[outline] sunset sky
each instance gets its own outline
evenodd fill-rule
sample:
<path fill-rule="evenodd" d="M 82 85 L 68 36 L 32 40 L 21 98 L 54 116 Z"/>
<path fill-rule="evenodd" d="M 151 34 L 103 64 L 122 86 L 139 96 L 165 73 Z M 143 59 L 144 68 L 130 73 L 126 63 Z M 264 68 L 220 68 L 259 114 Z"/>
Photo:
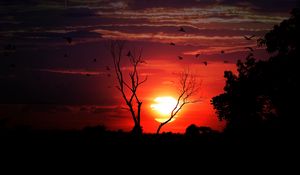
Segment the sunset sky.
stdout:
<path fill-rule="evenodd" d="M 109 49 L 109 40 L 127 40 L 122 70 L 127 73 L 130 67 L 126 58 L 127 51 L 143 48 L 143 57 L 147 64 L 142 64 L 139 68 L 139 72 L 142 77 L 148 76 L 148 80 L 139 89 L 138 94 L 143 102 L 141 124 L 145 132 L 155 132 L 159 124 L 155 119 L 161 115 L 150 109 L 155 97 L 164 96 L 170 96 L 177 97 L 176 84 L 179 72 L 186 68 L 192 71 L 202 83 L 201 90 L 193 97 L 200 102 L 185 106 L 176 119 L 164 127 L 161 131 L 184 132 L 188 125 L 208 126 L 221 131 L 225 123 L 218 120 L 210 102 L 211 98 L 223 92 L 225 82 L 223 76 L 225 70 L 237 71 L 235 63 L 239 59 L 244 60 L 249 53 L 248 47 L 254 48 L 254 57 L 265 60 L 268 56 L 262 48 L 256 48 L 256 40 L 270 30 L 275 25 L 288 18 L 292 8 L 299 5 L 298 0 L 255 0 L 251 1 L 229 0 L 119 0 L 112 1 L 108 0 L 51 0 L 12 0 L 5 2 L 0 2 L 0 62 L 0 119 L 6 119 L 9 127 L 27 126 L 40 129 L 80 129 L 86 126 L 104 125 L 111 130 L 121 129 L 128 131 L 133 127 L 133 121 L 128 112 L 119 92 L 115 87 L 116 81 L 113 69 L 113 63 Z M 249 36 L 256 35 L 250 40 L 245 40 L 244 35 Z M 64 37 L 72 37 L 72 43 L 68 42 Z M 178 31 L 182 27 L 186 32 Z M 183 57 L 181 61 L 177 56 Z M 200 54 L 196 59 L 195 54 Z M 205 60 L 208 64 L 204 65 Z"/>

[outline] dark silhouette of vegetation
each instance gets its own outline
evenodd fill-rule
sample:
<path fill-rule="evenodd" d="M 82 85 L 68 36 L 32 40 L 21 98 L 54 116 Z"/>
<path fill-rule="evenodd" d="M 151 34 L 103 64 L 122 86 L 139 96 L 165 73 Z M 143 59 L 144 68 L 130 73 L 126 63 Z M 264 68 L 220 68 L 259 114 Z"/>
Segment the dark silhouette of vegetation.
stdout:
<path fill-rule="evenodd" d="M 265 61 L 257 60 L 250 54 L 243 63 L 240 59 L 237 63 L 238 75 L 234 75 L 231 71 L 225 71 L 224 76 L 226 79 L 226 84 L 224 88 L 224 93 L 212 98 L 211 102 L 216 110 L 219 119 L 228 121 L 225 131 L 243 134 L 244 133 L 252 133 L 264 131 L 272 132 L 279 131 L 296 132 L 299 123 L 298 110 L 299 80 L 299 67 L 298 63 L 299 55 L 299 44 L 300 40 L 299 35 L 300 13 L 299 9 L 294 9 L 291 13 L 291 17 L 277 25 L 262 38 L 258 40 L 258 46 L 266 46 L 266 50 L 274 55 Z"/>
<path fill-rule="evenodd" d="M 210 127 L 202 126 L 199 127 L 194 124 L 190 124 L 192 125 L 189 125 L 186 129 L 185 135 L 189 137 L 197 137 L 203 135 L 208 135 L 213 133 L 214 132 Z"/>
<path fill-rule="evenodd" d="M 112 41 L 110 45 L 110 50 L 114 65 L 115 72 L 117 79 L 118 83 L 117 88 L 121 93 L 123 98 L 126 103 L 131 114 L 132 118 L 134 122 L 134 126 L 131 133 L 139 135 L 142 133 L 142 128 L 140 122 L 140 120 L 142 101 L 138 98 L 137 93 L 138 89 L 142 83 L 143 84 L 147 79 L 147 76 L 145 79 L 141 80 L 138 72 L 138 66 L 143 62 L 142 57 L 142 50 L 141 50 L 137 53 L 129 51 L 127 55 L 125 55 L 129 58 L 132 69 L 130 73 L 129 74 L 129 82 L 126 82 L 123 72 L 122 68 L 121 61 L 124 55 L 123 53 L 125 44 L 125 41 Z"/>
<path fill-rule="evenodd" d="M 191 100 L 192 97 L 199 91 L 201 84 L 198 83 L 196 77 L 187 70 L 184 71 L 180 73 L 179 82 L 179 96 L 178 96 L 176 104 L 172 111 L 171 110 L 170 116 L 167 120 L 161 123 L 160 124 L 156 132 L 158 135 L 162 127 L 173 119 L 177 114 L 186 104 L 193 103 L 197 102 L 197 100 Z"/>
<path fill-rule="evenodd" d="M 188 136 L 198 136 L 199 135 L 198 128 L 195 124 L 193 124 L 189 125 L 186 129 L 185 135 L 186 134 Z"/>

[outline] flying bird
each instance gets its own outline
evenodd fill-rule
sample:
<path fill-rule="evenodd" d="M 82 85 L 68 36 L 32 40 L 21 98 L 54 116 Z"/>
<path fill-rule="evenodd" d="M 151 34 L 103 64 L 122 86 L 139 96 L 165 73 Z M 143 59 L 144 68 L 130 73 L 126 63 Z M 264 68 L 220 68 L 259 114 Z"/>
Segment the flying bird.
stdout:
<path fill-rule="evenodd" d="M 253 35 L 249 37 L 248 38 L 245 34 L 244 37 L 246 40 L 250 40 L 254 37 L 256 36 L 254 35 Z"/>
<path fill-rule="evenodd" d="M 180 60 L 183 60 L 183 57 L 182 56 L 178 56 L 179 61 Z"/>
<path fill-rule="evenodd" d="M 89 72 L 88 74 L 87 72 L 86 76 L 90 76 Z"/>
<path fill-rule="evenodd" d="M 168 44 L 171 44 L 169 45 L 175 46 L 175 43 L 172 42 Z"/>
<path fill-rule="evenodd" d="M 110 71 L 110 67 L 108 66 L 106 66 L 106 70 L 109 71 Z"/>
<path fill-rule="evenodd" d="M 229 63 L 230 62 L 226 60 L 222 61 L 225 63 Z"/>
<path fill-rule="evenodd" d="M 183 27 L 180 27 L 181 28 L 177 31 L 183 32 L 186 32 Z"/>
<path fill-rule="evenodd" d="M 201 55 L 199 53 L 194 56 L 197 58 Z"/>
<path fill-rule="evenodd" d="M 130 57 L 132 55 L 131 52 L 132 51 L 128 51 L 127 55 L 126 56 Z"/>
<path fill-rule="evenodd" d="M 226 52 L 223 50 L 221 50 L 221 54 L 224 54 Z"/>
<path fill-rule="evenodd" d="M 93 62 L 97 62 L 97 61 L 96 57 L 94 60 L 93 58 Z"/>
<path fill-rule="evenodd" d="M 252 47 L 245 47 L 245 49 L 249 49 L 249 51 L 253 52 L 254 51 Z"/>
<path fill-rule="evenodd" d="M 64 56 L 65 58 L 68 57 L 68 54 L 65 53 Z"/>
<path fill-rule="evenodd" d="M 72 42 L 72 38 L 70 37 L 63 37 L 70 45 Z"/>
<path fill-rule="evenodd" d="M 207 62 L 207 61 L 203 61 L 203 63 L 206 67 L 208 63 Z"/>
<path fill-rule="evenodd" d="M 111 77 L 111 74 L 107 74 L 108 77 Z"/>

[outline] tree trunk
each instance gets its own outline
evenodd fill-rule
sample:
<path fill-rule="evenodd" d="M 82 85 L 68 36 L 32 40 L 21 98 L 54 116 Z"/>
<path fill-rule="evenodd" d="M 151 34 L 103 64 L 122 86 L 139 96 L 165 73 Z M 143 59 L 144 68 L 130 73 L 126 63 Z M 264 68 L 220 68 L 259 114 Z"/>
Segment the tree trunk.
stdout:
<path fill-rule="evenodd" d="M 138 102 L 138 108 L 137 115 L 138 116 L 134 117 L 135 124 L 131 132 L 132 132 L 133 135 L 141 135 L 142 133 L 142 128 L 140 122 L 140 114 L 142 102 Z"/>
<path fill-rule="evenodd" d="M 137 122 L 140 127 L 140 114 L 141 110 L 142 102 L 138 102 L 138 108 L 137 121 Z"/>
<path fill-rule="evenodd" d="M 158 135 L 160 131 L 160 130 L 165 123 L 161 123 L 158 128 L 156 134 Z"/>
<path fill-rule="evenodd" d="M 136 123 L 131 131 L 132 134 L 136 136 L 138 136 L 142 135 L 142 127 L 139 125 L 137 124 Z"/>

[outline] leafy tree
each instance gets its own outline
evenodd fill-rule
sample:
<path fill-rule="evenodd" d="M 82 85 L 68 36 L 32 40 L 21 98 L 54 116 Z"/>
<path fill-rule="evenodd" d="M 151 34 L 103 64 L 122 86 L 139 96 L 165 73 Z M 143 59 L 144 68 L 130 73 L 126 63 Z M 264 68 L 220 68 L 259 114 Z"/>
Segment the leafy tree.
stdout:
<path fill-rule="evenodd" d="M 244 62 L 238 60 L 237 65 L 238 75 L 234 75 L 231 71 L 225 71 L 224 76 L 226 79 L 226 84 L 224 88 L 224 93 L 212 98 L 211 102 L 216 110 L 219 119 L 227 121 L 226 131 L 242 131 L 249 132 L 260 131 L 263 129 L 278 128 L 292 130 L 296 128 L 299 120 L 295 115 L 297 112 L 297 104 L 299 92 L 299 69 L 297 64 L 299 57 L 299 35 L 296 34 L 300 31 L 299 24 L 299 9 L 294 9 L 290 18 L 277 25 L 261 39 L 258 40 L 258 46 L 266 46 L 266 50 L 274 55 L 265 61 L 257 60 L 251 56 L 247 58 Z"/>

